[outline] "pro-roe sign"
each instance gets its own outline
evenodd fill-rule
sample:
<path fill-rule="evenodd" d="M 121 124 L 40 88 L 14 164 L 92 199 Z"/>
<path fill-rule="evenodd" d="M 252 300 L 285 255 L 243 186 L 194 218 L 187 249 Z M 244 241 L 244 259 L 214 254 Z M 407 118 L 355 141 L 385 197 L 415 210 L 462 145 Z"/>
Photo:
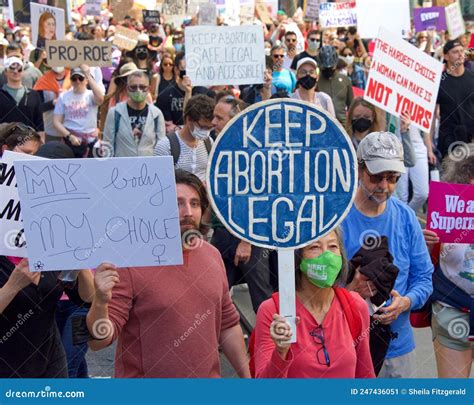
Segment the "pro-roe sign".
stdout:
<path fill-rule="evenodd" d="M 210 156 L 207 177 L 207 184 L 212 205 L 218 217 L 235 236 L 262 247 L 287 249 L 301 247 L 329 232 L 342 221 L 350 208 L 355 194 L 357 179 L 356 155 L 350 139 L 340 124 L 323 111 L 310 104 L 301 101 L 288 99 L 275 99 L 256 104 L 232 119 L 216 141 Z"/>

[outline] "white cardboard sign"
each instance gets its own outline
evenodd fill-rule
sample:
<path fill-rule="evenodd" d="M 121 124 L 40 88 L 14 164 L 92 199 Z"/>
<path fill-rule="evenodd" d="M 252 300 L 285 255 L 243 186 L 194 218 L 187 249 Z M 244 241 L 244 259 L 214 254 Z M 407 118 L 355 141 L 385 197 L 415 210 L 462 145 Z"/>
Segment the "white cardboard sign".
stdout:
<path fill-rule="evenodd" d="M 328 28 L 346 26 L 357 26 L 356 4 L 355 0 L 347 1 L 339 3 L 323 3 L 319 5 L 319 18 L 320 24 L 322 28 Z"/>
<path fill-rule="evenodd" d="M 410 5 L 409 0 L 356 0 L 357 27 L 360 38 L 377 38 L 379 27 L 383 27 L 392 32 L 403 37 L 407 37 L 411 27 L 410 16 Z"/>
<path fill-rule="evenodd" d="M 407 109 L 410 113 L 412 124 L 423 131 L 429 131 L 434 113 L 442 70 L 442 64 L 417 48 L 385 29 L 381 28 L 377 39 L 373 58 L 364 95 L 364 99 L 396 116 L 400 116 Z"/>
<path fill-rule="evenodd" d="M 263 83 L 265 64 L 264 42 L 262 25 L 246 25 L 233 27 L 227 26 L 212 27 L 208 26 L 199 26 L 187 27 L 185 31 L 186 65 L 186 71 L 192 82 L 196 86 L 234 85 Z"/>
<path fill-rule="evenodd" d="M 183 259 L 173 162 L 171 157 L 139 157 L 135 158 L 32 160 L 15 161 L 14 165 L 17 178 L 25 231 L 28 242 L 28 255 L 31 271 L 71 270 L 96 267 L 103 262 L 110 262 L 120 267 L 174 265 L 182 265 Z"/>
<path fill-rule="evenodd" d="M 3 239 L 0 245 L 0 255 L 19 257 L 27 257 L 26 245 L 21 212 L 20 202 L 13 163 L 14 160 L 23 160 L 42 159 L 31 155 L 9 151 L 5 151 L 0 161 L 0 233 Z"/>
<path fill-rule="evenodd" d="M 466 30 L 464 20 L 461 11 L 459 1 L 457 1 L 445 7 L 446 21 L 450 38 L 451 39 L 455 39 L 464 34 Z"/>

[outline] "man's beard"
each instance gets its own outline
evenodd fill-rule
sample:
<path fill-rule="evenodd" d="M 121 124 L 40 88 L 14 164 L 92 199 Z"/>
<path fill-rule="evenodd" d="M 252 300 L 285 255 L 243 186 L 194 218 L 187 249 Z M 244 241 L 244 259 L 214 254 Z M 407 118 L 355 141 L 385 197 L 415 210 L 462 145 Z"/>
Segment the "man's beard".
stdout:
<path fill-rule="evenodd" d="M 204 238 L 203 234 L 199 231 L 199 226 L 194 220 L 190 219 L 185 219 L 180 221 L 180 225 L 182 244 L 185 249 L 189 249 L 191 250 L 202 246 L 202 242 Z"/>
<path fill-rule="evenodd" d="M 377 188 L 372 192 L 369 191 L 361 181 L 360 183 L 360 187 L 362 188 L 366 195 L 369 200 L 376 203 L 380 205 L 387 201 L 391 196 L 391 194 L 387 189 Z M 373 195 L 376 193 L 384 193 L 386 197 L 382 199 Z"/>
<path fill-rule="evenodd" d="M 181 234 L 182 236 L 186 233 L 190 233 L 190 231 L 199 231 L 200 225 L 193 220 L 194 219 L 186 218 L 182 220 L 180 220 L 180 226 Z"/>

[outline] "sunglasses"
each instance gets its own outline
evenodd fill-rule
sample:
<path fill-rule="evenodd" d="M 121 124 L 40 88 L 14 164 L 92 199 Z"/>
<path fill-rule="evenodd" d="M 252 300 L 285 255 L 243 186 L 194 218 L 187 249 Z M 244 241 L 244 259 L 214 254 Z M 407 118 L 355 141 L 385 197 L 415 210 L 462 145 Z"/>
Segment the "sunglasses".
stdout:
<path fill-rule="evenodd" d="M 330 361 L 329 354 L 326 347 L 325 342 L 324 334 L 322 326 L 321 325 L 317 327 L 315 327 L 311 332 L 310 330 L 310 334 L 313 338 L 315 342 L 316 343 L 321 345 L 322 346 L 316 353 L 316 357 L 319 363 L 319 364 L 323 365 L 325 364 L 328 368 L 330 365 Z M 320 355 L 321 351 L 323 352 L 324 359 L 324 363 L 320 359 Z"/>
<path fill-rule="evenodd" d="M 23 67 L 19 66 L 20 65 L 16 65 L 14 66 L 10 66 L 9 69 L 10 71 L 15 72 L 21 73 L 23 71 Z"/>
<path fill-rule="evenodd" d="M 149 87 L 148 85 L 130 85 L 129 84 L 128 89 L 131 92 L 135 92 L 139 90 L 143 92 L 147 91 Z"/>
<path fill-rule="evenodd" d="M 282 58 L 283 60 L 284 56 L 285 55 L 279 54 L 275 54 L 277 55 L 272 55 L 274 59 L 275 58 Z"/>
<path fill-rule="evenodd" d="M 347 54 L 344 54 L 343 57 L 353 56 L 353 54 L 351 53 Z"/>
<path fill-rule="evenodd" d="M 71 81 L 73 82 L 80 81 L 78 82 L 82 82 L 86 79 L 83 77 L 78 75 L 76 76 L 71 77 Z"/>
<path fill-rule="evenodd" d="M 376 174 L 375 175 L 371 174 L 367 171 L 366 171 L 372 184 L 378 184 L 385 180 L 390 184 L 396 184 L 399 180 L 401 176 L 400 174 L 390 174 L 386 175 Z"/>
<path fill-rule="evenodd" d="M 318 42 L 319 39 L 317 38 L 310 38 L 309 41 L 312 42 Z"/>

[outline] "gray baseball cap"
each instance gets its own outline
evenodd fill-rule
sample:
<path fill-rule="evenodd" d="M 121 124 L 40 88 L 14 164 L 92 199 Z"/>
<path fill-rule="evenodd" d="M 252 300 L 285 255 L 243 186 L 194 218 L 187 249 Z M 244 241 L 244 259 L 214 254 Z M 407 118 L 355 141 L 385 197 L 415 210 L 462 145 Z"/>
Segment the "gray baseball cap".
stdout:
<path fill-rule="evenodd" d="M 387 171 L 392 171 L 402 173 L 407 172 L 404 165 L 403 148 L 402 144 L 395 134 L 388 132 L 372 132 L 362 139 L 357 150 L 357 157 L 359 161 L 363 161 L 370 173 L 375 174 Z"/>

